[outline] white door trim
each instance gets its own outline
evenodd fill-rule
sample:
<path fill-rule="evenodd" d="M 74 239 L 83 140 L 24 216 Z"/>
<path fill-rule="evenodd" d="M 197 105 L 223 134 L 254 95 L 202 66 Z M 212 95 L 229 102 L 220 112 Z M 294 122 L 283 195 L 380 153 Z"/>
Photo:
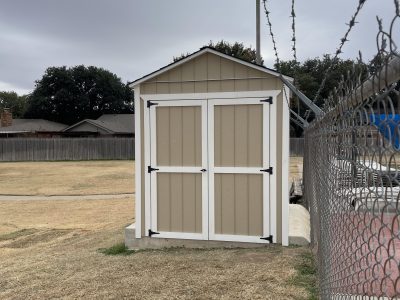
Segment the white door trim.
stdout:
<path fill-rule="evenodd" d="M 214 179 L 215 173 L 248 174 L 258 174 L 263 176 L 263 237 L 268 237 L 271 233 L 271 223 L 276 221 L 276 216 L 271 215 L 269 204 L 277 200 L 271 197 L 270 190 L 270 174 L 265 172 L 261 172 L 261 169 L 267 169 L 271 166 L 269 152 L 270 142 L 269 138 L 270 130 L 270 108 L 271 104 L 264 102 L 260 102 L 263 98 L 254 99 L 244 98 L 240 99 L 216 99 L 208 101 L 208 118 L 209 164 L 209 234 L 210 240 L 214 240 L 240 242 L 263 243 L 268 243 L 268 240 L 262 240 L 260 236 L 225 235 L 215 233 L 215 210 L 214 187 Z M 262 105 L 263 109 L 263 166 L 257 167 L 214 167 L 214 105 L 240 105 L 242 104 L 253 104 Z M 276 103 L 276 96 L 272 98 L 272 103 Z M 273 239 L 276 243 L 276 234 Z"/>
<path fill-rule="evenodd" d="M 151 220 L 149 229 L 159 234 L 152 235 L 152 237 L 157 238 L 197 239 L 206 240 L 208 239 L 208 184 L 207 171 L 203 172 L 200 170 L 208 168 L 207 147 L 207 100 L 179 100 L 177 101 L 153 102 L 156 105 L 151 105 L 149 110 L 150 118 L 150 162 L 149 166 L 158 170 L 150 172 L 150 184 L 151 188 L 150 199 Z M 201 121 L 202 131 L 202 166 L 159 166 L 156 161 L 157 147 L 157 139 L 156 130 L 157 126 L 156 119 L 156 111 L 157 107 L 170 107 L 173 106 L 200 106 L 202 119 Z M 157 173 L 202 173 L 202 233 L 168 232 L 158 231 L 157 216 Z"/>
<path fill-rule="evenodd" d="M 143 99 L 144 109 L 144 153 L 143 153 L 145 165 L 145 187 L 144 191 L 137 190 L 136 211 L 136 218 L 140 221 L 142 208 L 141 205 L 140 193 L 145 193 L 145 236 L 148 236 L 148 229 L 151 229 L 151 210 L 152 210 L 150 198 L 150 175 L 147 171 L 147 166 L 151 165 L 150 162 L 150 121 L 149 112 L 156 106 L 147 107 L 147 100 L 158 101 L 158 106 L 184 106 L 183 99 L 189 106 L 193 105 L 191 100 L 198 104 L 200 100 L 209 99 L 209 102 L 214 101 L 220 105 L 239 104 L 261 103 L 258 100 L 273 96 L 273 105 L 268 105 L 271 128 L 264 124 L 264 132 L 269 132 L 270 136 L 270 142 L 268 146 L 264 145 L 264 151 L 268 151 L 269 166 L 273 167 L 274 173 L 268 176 L 262 176 L 268 178 L 269 194 L 270 204 L 268 213 L 270 222 L 268 221 L 269 231 L 273 236 L 273 242 L 276 242 L 277 231 L 276 214 L 276 132 L 275 127 L 281 124 L 276 124 L 276 108 L 277 96 L 283 91 L 279 90 L 272 91 L 237 92 L 229 93 L 174 94 L 141 95 L 138 93 L 138 100 L 135 96 L 135 106 L 139 101 L 139 111 L 141 102 Z M 209 197 L 209 201 L 203 201 L 202 211 L 203 215 L 203 234 L 200 239 L 208 239 L 212 240 L 210 224 L 215 226 L 213 218 L 208 216 L 214 215 L 214 209 L 213 205 L 209 205 L 213 194 L 207 186 L 214 187 L 214 175 L 208 167 L 212 165 L 207 161 L 204 161 L 205 157 L 203 154 L 203 166 L 209 171 L 203 172 L 202 179 L 203 183 L 202 192 Z M 214 152 L 208 150 L 212 147 L 206 143 L 214 143 L 213 132 L 213 127 L 207 124 L 212 124 L 208 119 L 213 119 L 213 109 L 212 111 L 206 103 L 206 111 L 208 111 L 208 115 L 203 113 L 204 106 L 202 109 L 202 139 L 208 142 L 203 144 L 203 152 L 209 152 L 209 161 L 214 161 Z M 213 235 L 221 240 L 250 242 L 255 243 L 263 243 L 267 241 L 257 239 L 249 241 L 249 237 L 245 236 Z M 197 239 L 199 234 L 177 233 L 176 238 L 184 238 Z M 141 173 L 140 163 L 136 165 L 136 186 L 140 188 L 141 176 L 137 176 Z M 288 222 L 288 211 L 283 207 L 282 214 L 287 218 L 282 220 L 282 223 Z M 234 171 L 227 168 L 220 168 L 217 172 L 225 173 Z M 140 119 L 140 113 L 136 118 L 136 125 L 139 130 L 141 126 Z M 141 230 L 137 229 L 136 236 L 141 236 Z M 287 230 L 284 224 L 282 224 L 282 230 L 283 231 Z M 137 155 L 140 155 L 142 149 L 138 149 Z M 282 232 L 283 242 L 286 234 Z M 135 143 L 135 149 L 141 146 Z M 172 173 L 175 167 L 169 167 Z M 142 141 L 138 139 L 138 132 L 136 138 L 139 143 Z M 171 234 L 163 234 L 165 238 Z M 211 130 L 212 136 L 207 137 L 207 133 L 209 136 Z M 285 203 L 285 196 L 281 201 Z M 206 231 L 208 236 L 203 236 Z M 248 171 L 256 172 L 256 169 Z M 235 171 L 240 172 L 240 168 Z"/>

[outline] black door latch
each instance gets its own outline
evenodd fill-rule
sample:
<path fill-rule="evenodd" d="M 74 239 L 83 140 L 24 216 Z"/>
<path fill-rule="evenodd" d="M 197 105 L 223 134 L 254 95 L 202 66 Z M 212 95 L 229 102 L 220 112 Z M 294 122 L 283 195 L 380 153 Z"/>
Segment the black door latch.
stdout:
<path fill-rule="evenodd" d="M 153 236 L 151 235 L 159 234 L 159 232 L 151 231 L 153 230 L 149 229 L 148 232 L 149 237 Z"/>
<path fill-rule="evenodd" d="M 273 243 L 273 236 L 271 235 L 267 237 L 262 237 L 259 239 L 270 241 L 268 242 Z"/>
<path fill-rule="evenodd" d="M 272 175 L 273 173 L 273 167 L 269 167 L 268 169 L 264 169 L 260 170 L 262 172 L 266 172 Z"/>
<path fill-rule="evenodd" d="M 151 173 L 153 171 L 157 171 L 160 169 L 156 168 L 152 168 L 151 166 L 148 166 L 148 173 Z"/>

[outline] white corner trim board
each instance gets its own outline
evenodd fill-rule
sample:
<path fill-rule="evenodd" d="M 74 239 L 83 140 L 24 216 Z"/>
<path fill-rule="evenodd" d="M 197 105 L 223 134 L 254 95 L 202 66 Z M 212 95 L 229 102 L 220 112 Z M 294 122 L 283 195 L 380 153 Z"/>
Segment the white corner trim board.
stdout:
<path fill-rule="evenodd" d="M 290 100 L 286 98 L 290 96 L 290 90 L 284 85 L 282 123 L 282 178 L 289 178 L 289 146 L 290 142 L 289 138 L 290 132 L 290 128 L 289 124 L 290 116 L 289 108 L 287 104 Z M 282 180 L 282 246 L 289 246 L 289 180 Z"/>
<path fill-rule="evenodd" d="M 135 233 L 135 237 L 139 239 L 141 236 L 142 225 L 141 222 L 141 209 L 142 211 L 141 202 L 141 115 L 140 110 L 141 112 L 140 93 L 140 86 L 135 86 L 134 88 L 135 92 L 135 96 L 134 100 L 135 104 L 135 112 L 140 112 L 135 114 L 135 176 L 135 229 L 136 227 Z"/>

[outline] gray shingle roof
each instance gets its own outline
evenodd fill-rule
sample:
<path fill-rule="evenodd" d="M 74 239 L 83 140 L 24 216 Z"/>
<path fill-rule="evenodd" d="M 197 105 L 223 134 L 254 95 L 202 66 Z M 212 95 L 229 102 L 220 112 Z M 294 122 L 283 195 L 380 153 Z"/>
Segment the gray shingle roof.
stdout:
<path fill-rule="evenodd" d="M 95 126 L 97 126 L 111 133 L 122 134 L 133 134 L 135 131 L 135 121 L 134 114 L 105 114 L 100 117 L 96 120 L 86 119 L 70 126 L 64 129 L 64 131 L 68 131 L 73 128 L 85 122 L 87 122 Z"/>
<path fill-rule="evenodd" d="M 135 121 L 134 114 L 106 114 L 99 117 L 96 121 L 101 123 L 105 127 L 116 133 L 134 133 L 135 131 Z"/>
<path fill-rule="evenodd" d="M 61 131 L 68 126 L 67 125 L 46 120 L 42 119 L 13 119 L 12 126 L 4 127 L 0 127 L 0 133 L 23 132 L 56 132 Z"/>

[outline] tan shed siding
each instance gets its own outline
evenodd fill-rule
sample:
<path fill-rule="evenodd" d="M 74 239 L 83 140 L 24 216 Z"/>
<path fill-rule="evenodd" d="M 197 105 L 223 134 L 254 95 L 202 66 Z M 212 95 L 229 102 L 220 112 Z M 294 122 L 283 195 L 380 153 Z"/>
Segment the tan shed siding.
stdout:
<path fill-rule="evenodd" d="M 157 166 L 201 166 L 202 162 L 202 156 L 201 152 L 202 148 L 201 139 L 202 134 L 201 129 L 201 108 L 198 106 L 194 107 L 160 107 L 156 108 L 156 120 L 157 156 Z"/>
<path fill-rule="evenodd" d="M 157 176 L 157 194 L 158 200 L 157 215 L 158 231 L 175 232 L 196 233 L 200 233 L 202 229 L 202 213 L 201 209 L 202 193 L 201 174 L 188 174 L 166 173 L 159 173 Z"/>
<path fill-rule="evenodd" d="M 255 105 L 231 105 L 215 106 L 214 119 L 215 119 L 214 132 L 214 148 L 215 166 L 220 167 L 263 167 L 263 162 L 262 150 L 263 144 L 263 134 L 262 130 L 263 118 L 263 112 L 262 105 Z"/>
<path fill-rule="evenodd" d="M 277 89 L 280 80 L 274 76 L 265 73 L 221 57 L 214 54 L 207 53 L 192 60 L 182 65 L 172 69 L 148 81 L 141 84 L 141 94 L 148 94 L 193 93 L 219 92 L 273 90 Z"/>
<path fill-rule="evenodd" d="M 246 174 L 215 174 L 215 191 L 214 195 L 215 199 L 215 229 L 217 234 L 239 235 L 262 236 L 263 228 L 263 219 L 262 215 L 263 207 L 263 196 L 262 175 Z"/>
<path fill-rule="evenodd" d="M 225 60 L 214 54 L 205 54 L 187 62 L 185 68 L 181 65 L 163 74 L 163 76 L 158 78 L 154 78 L 140 85 L 142 94 L 172 93 L 219 92 L 247 91 L 260 90 L 282 90 L 283 85 L 279 78 L 240 64 L 235 62 L 233 69 L 229 67 L 230 61 L 228 65 L 225 65 Z M 275 167 L 277 179 L 276 181 L 277 203 L 277 213 L 276 217 L 277 221 L 277 242 L 281 242 L 282 202 L 282 174 L 281 170 L 282 162 L 282 105 L 287 105 L 281 93 L 276 102 L 277 107 L 276 124 L 271 124 L 271 130 L 276 130 L 277 140 L 277 144 L 271 147 L 276 147 L 277 159 Z M 232 179 L 225 179 L 223 184 L 216 185 L 215 193 L 222 193 L 222 187 L 225 192 L 224 198 L 228 204 L 231 199 L 227 198 L 230 192 L 228 187 Z M 145 170 L 143 155 L 142 156 L 142 235 L 145 230 L 144 223 L 144 182 Z M 258 233 L 255 229 L 259 227 L 257 218 L 249 220 L 249 231 Z M 144 153 L 143 110 L 143 104 L 142 102 L 141 113 L 142 135 L 142 143 L 141 147 L 142 153 Z M 259 159 L 257 154 L 249 154 L 254 161 L 250 161 L 248 165 L 257 164 Z M 257 204 L 248 208 L 251 216 L 250 208 L 254 210 L 254 215 L 260 214 L 261 209 L 257 208 Z M 201 230 L 201 218 L 196 218 L 196 232 Z M 241 148 L 237 155 L 239 162 L 245 158 Z M 235 175 L 223 174 L 225 175 L 216 175 L 215 181 L 221 181 L 223 176 L 239 176 Z M 254 192 L 253 199 L 257 196 L 257 189 L 249 189 L 249 193 Z M 220 217 L 220 225 L 216 224 L 218 230 L 222 233 L 222 221 Z M 236 224 L 238 232 L 242 232 L 243 228 L 241 224 Z M 233 84 L 228 77 L 230 71 L 232 72 Z M 222 205 L 222 200 L 218 203 L 216 201 L 217 208 Z M 243 134 L 240 130 L 245 130 L 240 128 L 237 134 L 239 135 Z M 225 79 L 228 78 L 228 81 L 222 80 L 222 72 Z M 224 220 L 225 224 L 229 224 L 230 220 Z M 252 180 L 252 184 L 257 185 L 256 181 Z M 243 118 L 240 112 L 238 118 Z M 185 82 L 191 78 L 192 82 Z M 238 191 L 239 195 L 244 191 Z M 196 214 L 200 211 L 200 207 L 196 212 Z M 258 176 L 256 175 L 245 175 L 248 176 Z M 249 150 L 254 151 L 253 147 Z M 197 205 L 201 205 L 200 201 Z M 228 207 L 227 210 L 232 209 Z"/>

